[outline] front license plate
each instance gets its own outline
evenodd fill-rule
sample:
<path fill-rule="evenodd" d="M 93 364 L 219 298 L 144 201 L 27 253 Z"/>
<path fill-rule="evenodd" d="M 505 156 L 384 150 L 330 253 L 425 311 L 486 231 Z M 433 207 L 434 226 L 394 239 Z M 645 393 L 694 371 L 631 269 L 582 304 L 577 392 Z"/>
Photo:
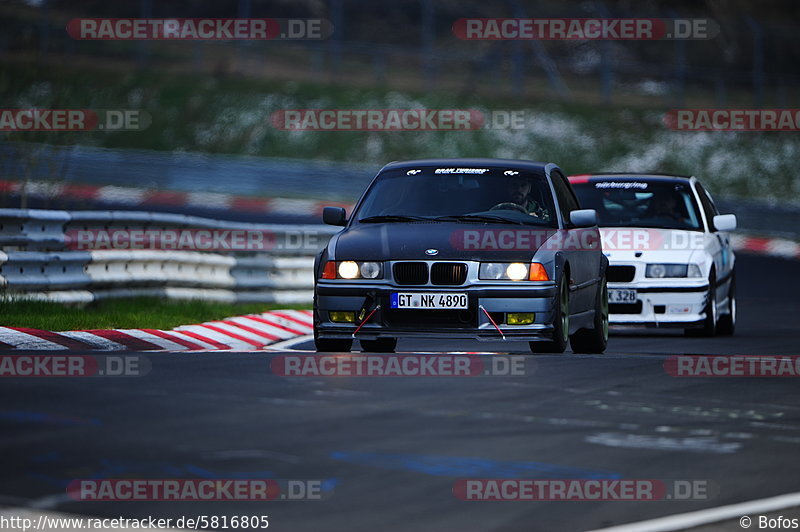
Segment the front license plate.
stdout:
<path fill-rule="evenodd" d="M 468 309 L 468 299 L 466 293 L 392 293 L 390 298 L 391 308 L 404 309 Z"/>
<path fill-rule="evenodd" d="M 620 289 L 609 289 L 609 303 L 635 303 L 637 300 L 637 295 L 636 290 Z"/>

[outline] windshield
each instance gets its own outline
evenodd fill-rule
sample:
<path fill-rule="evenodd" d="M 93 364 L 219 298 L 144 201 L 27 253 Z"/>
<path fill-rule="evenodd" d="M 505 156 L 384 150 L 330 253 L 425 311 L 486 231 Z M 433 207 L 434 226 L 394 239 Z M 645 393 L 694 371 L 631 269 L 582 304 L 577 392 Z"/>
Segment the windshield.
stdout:
<path fill-rule="evenodd" d="M 353 218 L 360 223 L 416 221 L 425 220 L 527 224 L 557 227 L 557 220 L 549 184 L 544 176 L 506 168 L 430 168 L 391 170 L 380 175 L 367 192 L 363 202 Z"/>
<path fill-rule="evenodd" d="M 597 210 L 600 227 L 643 227 L 698 230 L 702 227 L 690 185 L 685 182 L 630 180 L 621 179 L 597 180 L 593 179 L 588 182 L 572 184 L 582 208 Z"/>

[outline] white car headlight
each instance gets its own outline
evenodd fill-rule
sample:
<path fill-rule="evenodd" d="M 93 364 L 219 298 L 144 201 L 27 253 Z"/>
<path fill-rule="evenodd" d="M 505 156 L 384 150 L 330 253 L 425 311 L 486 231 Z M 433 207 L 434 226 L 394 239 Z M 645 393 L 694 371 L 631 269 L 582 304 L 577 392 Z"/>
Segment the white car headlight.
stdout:
<path fill-rule="evenodd" d="M 684 278 L 688 276 L 689 270 L 689 265 L 685 264 L 650 264 L 646 266 L 645 277 L 650 278 Z M 697 265 L 692 264 L 697 270 L 699 272 Z M 693 277 L 700 275 L 691 275 Z"/>

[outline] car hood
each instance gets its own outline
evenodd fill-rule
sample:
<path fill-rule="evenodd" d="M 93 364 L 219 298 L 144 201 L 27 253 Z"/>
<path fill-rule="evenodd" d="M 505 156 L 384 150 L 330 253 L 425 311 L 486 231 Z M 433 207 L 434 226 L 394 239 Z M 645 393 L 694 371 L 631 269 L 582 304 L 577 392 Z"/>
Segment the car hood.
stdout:
<path fill-rule="evenodd" d="M 342 232 L 330 242 L 335 260 L 467 260 L 530 261 L 541 246 L 558 231 L 554 229 L 532 226 L 435 222 L 416 222 L 412 223 L 392 223 L 358 224 Z M 438 250 L 435 255 L 426 254 L 426 250 Z"/>
<path fill-rule="evenodd" d="M 637 261 L 649 263 L 689 263 L 694 252 L 704 249 L 707 236 L 703 232 L 674 229 L 657 229 L 628 227 L 600 228 L 603 253 L 613 262 L 624 262 Z"/>

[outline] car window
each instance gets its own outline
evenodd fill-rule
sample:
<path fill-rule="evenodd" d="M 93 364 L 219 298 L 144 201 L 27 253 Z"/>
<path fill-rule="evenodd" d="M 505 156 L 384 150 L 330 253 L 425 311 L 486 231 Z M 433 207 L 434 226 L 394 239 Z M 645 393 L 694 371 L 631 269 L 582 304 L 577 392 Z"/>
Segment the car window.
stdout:
<path fill-rule="evenodd" d="M 565 225 L 570 225 L 570 213 L 574 210 L 580 209 L 579 204 L 564 176 L 555 169 L 551 174 L 552 179 L 561 214 L 564 221 Z"/>
<path fill-rule="evenodd" d="M 388 170 L 381 174 L 367 191 L 353 218 L 359 222 L 368 218 L 396 216 L 432 218 L 477 215 L 506 218 L 515 223 L 519 222 L 557 227 L 554 204 L 550 188 L 544 175 L 506 168 L 461 169 L 456 168 L 422 168 L 418 169 Z"/>
<path fill-rule="evenodd" d="M 701 205 L 706 217 L 710 231 L 717 231 L 713 224 L 713 217 L 719 213 L 709 195 L 700 183 L 696 183 L 696 186 L 700 200 Z"/>
<path fill-rule="evenodd" d="M 702 230 L 702 224 L 697 203 L 688 182 L 666 180 L 611 178 L 595 178 L 584 182 L 571 184 L 579 199 L 581 207 L 597 210 L 599 225 L 606 227 L 643 227 L 696 230 Z"/>

